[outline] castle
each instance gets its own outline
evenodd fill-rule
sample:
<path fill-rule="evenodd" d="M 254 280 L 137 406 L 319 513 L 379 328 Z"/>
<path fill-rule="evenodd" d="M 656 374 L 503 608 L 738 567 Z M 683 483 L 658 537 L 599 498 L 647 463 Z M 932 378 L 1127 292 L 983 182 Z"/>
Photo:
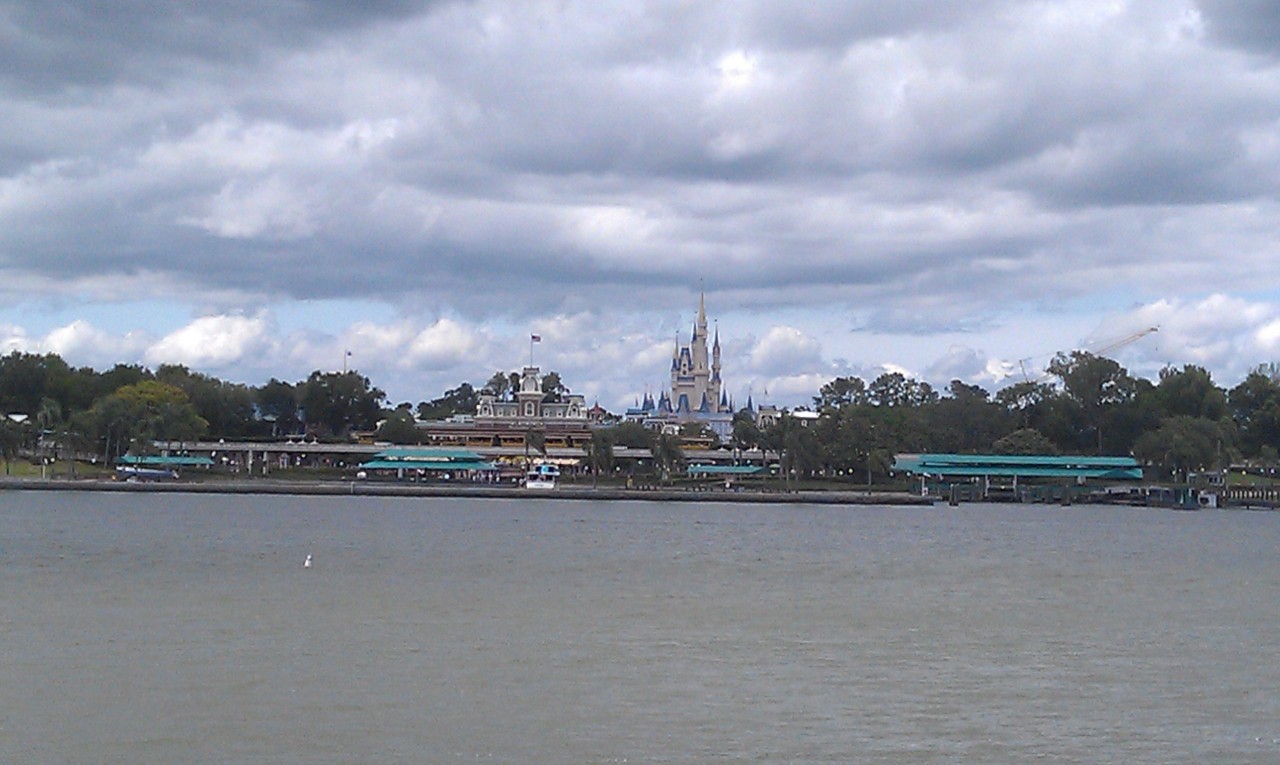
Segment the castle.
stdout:
<path fill-rule="evenodd" d="M 721 351 L 718 328 L 713 336 L 709 334 L 705 305 L 705 294 L 700 294 L 698 311 L 689 344 L 682 346 L 677 332 L 670 370 L 671 379 L 669 391 L 663 392 L 656 401 L 649 393 L 637 406 L 627 410 L 625 418 L 630 421 L 642 422 L 652 427 L 689 422 L 702 422 L 725 438 L 731 430 L 733 405 L 724 390 L 721 377 Z"/>
<path fill-rule="evenodd" d="M 709 360 L 707 342 L 707 321 L 705 307 L 705 296 L 700 294 L 698 314 L 689 345 L 681 348 L 677 334 L 671 368 L 671 381 L 669 407 L 677 415 L 693 413 L 714 413 L 730 411 L 728 400 L 722 390 L 720 350 L 718 327 L 715 335 Z"/>

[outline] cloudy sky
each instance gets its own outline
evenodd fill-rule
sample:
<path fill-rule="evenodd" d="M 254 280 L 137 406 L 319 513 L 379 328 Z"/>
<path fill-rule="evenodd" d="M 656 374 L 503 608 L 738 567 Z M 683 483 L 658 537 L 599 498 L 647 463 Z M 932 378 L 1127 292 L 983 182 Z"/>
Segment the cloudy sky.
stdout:
<path fill-rule="evenodd" d="M 993 389 L 1042 368 L 1057 350 L 1102 349 L 1150 325 L 1161 329 L 1113 352 L 1132 372 L 1153 377 L 1163 365 L 1201 364 L 1228 387 L 1259 363 L 1280 360 L 1280 4 L 1268 0 L 668 1 L 349 0 L 0 0 L 0 351 L 56 352 L 75 365 L 179 363 L 236 382 L 293 381 L 350 363 L 399 401 L 416 402 L 528 362 L 530 333 L 541 334 L 534 361 L 559 372 L 571 389 L 616 411 L 665 382 L 677 333 L 687 342 L 701 284 L 722 340 L 727 391 L 787 405 L 803 403 L 833 376 L 899 370 L 942 386 L 955 377 Z"/>

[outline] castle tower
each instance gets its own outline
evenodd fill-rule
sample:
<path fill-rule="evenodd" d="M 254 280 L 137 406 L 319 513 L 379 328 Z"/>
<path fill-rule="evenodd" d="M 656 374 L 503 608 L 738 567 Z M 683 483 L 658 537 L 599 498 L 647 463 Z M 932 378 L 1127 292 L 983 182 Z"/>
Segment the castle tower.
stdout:
<path fill-rule="evenodd" d="M 700 293 L 697 317 L 693 326 L 691 339 L 688 346 L 680 346 L 678 332 L 672 360 L 670 405 L 676 414 L 720 412 L 725 411 L 721 393 L 722 387 L 720 376 L 720 347 L 717 327 L 712 350 L 708 348 L 708 325 L 705 306 L 705 293 Z"/>
<path fill-rule="evenodd" d="M 717 411 L 726 411 L 726 403 L 723 396 L 721 378 L 721 350 L 717 322 L 714 338 L 712 357 L 711 373 L 708 388 L 709 396 L 713 402 L 718 402 Z"/>

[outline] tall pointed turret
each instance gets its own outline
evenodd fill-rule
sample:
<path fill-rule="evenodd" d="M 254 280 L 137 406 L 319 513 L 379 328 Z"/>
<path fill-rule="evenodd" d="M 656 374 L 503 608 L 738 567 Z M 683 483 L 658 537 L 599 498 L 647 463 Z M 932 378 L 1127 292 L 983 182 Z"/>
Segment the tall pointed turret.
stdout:
<path fill-rule="evenodd" d="M 700 289 L 696 317 L 693 323 L 691 340 L 687 346 L 680 346 L 677 332 L 677 348 L 673 357 L 672 370 L 671 403 L 675 412 L 718 413 L 726 411 L 726 402 L 721 381 L 721 349 L 717 324 L 713 335 L 709 332 L 704 290 L 700 283 Z"/>

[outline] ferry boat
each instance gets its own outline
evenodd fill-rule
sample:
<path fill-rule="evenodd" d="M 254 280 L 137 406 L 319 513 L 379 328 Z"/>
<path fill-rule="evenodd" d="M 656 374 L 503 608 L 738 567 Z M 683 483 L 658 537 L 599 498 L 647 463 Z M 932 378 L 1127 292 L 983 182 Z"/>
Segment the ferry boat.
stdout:
<path fill-rule="evenodd" d="M 540 464 L 530 468 L 526 475 L 524 484 L 526 489 L 539 490 L 555 489 L 558 478 L 560 474 L 560 470 L 557 466 L 548 464 Z"/>

